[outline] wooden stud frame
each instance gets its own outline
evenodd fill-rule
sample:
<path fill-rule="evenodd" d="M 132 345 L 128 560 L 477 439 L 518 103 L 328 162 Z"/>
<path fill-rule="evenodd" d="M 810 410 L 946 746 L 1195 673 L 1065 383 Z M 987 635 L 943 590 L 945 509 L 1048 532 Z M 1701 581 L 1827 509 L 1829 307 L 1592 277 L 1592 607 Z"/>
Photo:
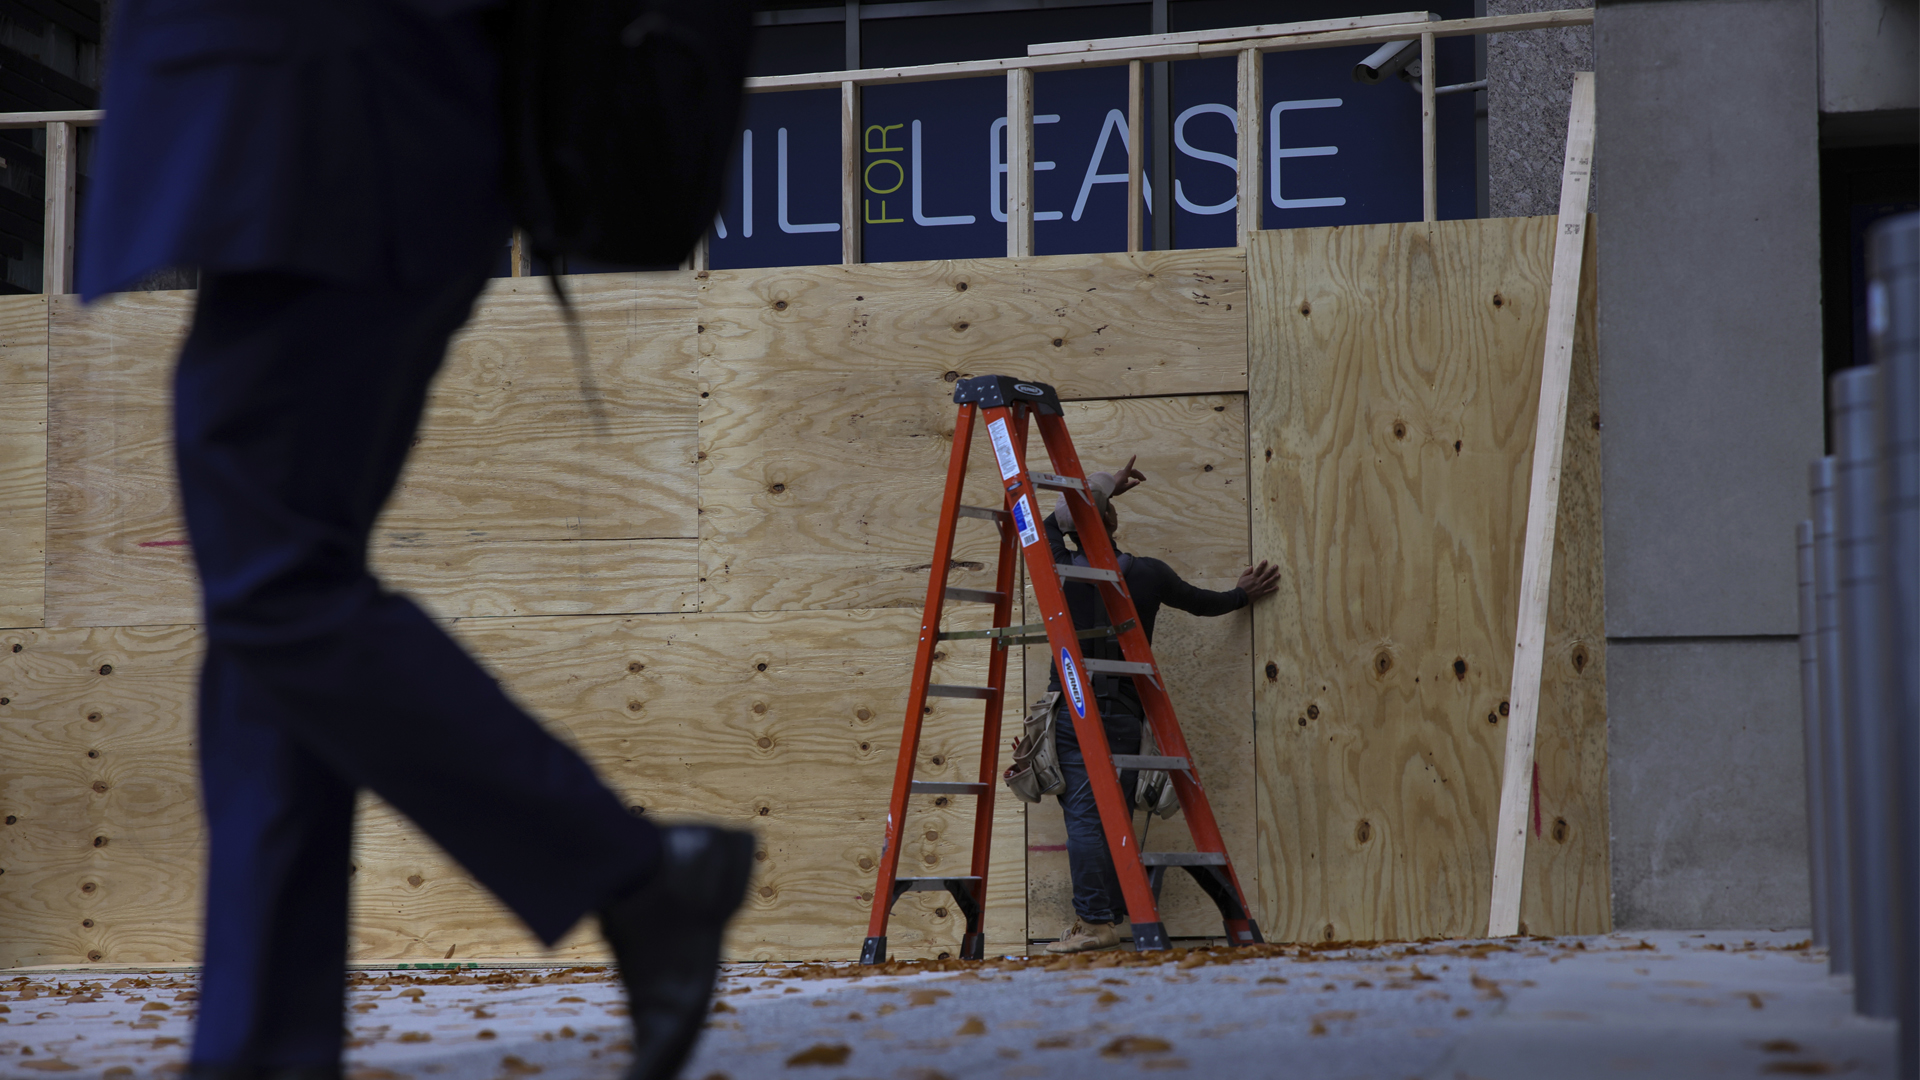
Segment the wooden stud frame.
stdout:
<path fill-rule="evenodd" d="M 1034 254 L 1033 186 L 1033 72 L 1017 68 L 1007 72 L 1007 166 L 1006 183 L 1008 242 L 1007 257 L 1024 257 Z"/>
<path fill-rule="evenodd" d="M 1426 222 L 1437 221 L 1437 159 L 1435 38 L 1433 33 L 1421 33 L 1421 77 L 1420 82 L 1421 104 L 1422 220 Z"/>
<path fill-rule="evenodd" d="M 1592 25 L 1592 8 L 1437 21 L 1417 12 L 1157 35 L 1036 44 L 1027 56 L 915 66 L 748 78 L 747 93 L 839 88 L 842 95 L 842 263 L 863 262 L 860 223 L 860 87 L 872 85 L 962 78 L 1004 72 L 1008 79 L 1009 136 L 1007 185 L 1009 257 L 1033 254 L 1032 79 L 1035 72 L 1128 64 L 1129 68 L 1128 251 L 1143 251 L 1143 64 L 1234 55 L 1240 63 L 1237 96 L 1240 112 L 1237 235 L 1241 244 L 1260 225 L 1263 131 L 1259 57 L 1267 53 L 1406 39 L 1413 24 L 1422 27 L 1422 220 L 1437 220 L 1436 140 L 1433 67 L 1434 45 L 1437 38 Z M 44 292 L 71 289 L 74 204 L 73 128 L 101 123 L 102 110 L 0 113 L 0 129 L 48 128 L 47 215 Z M 709 241 L 704 235 L 685 264 L 695 271 L 707 270 Z M 525 273 L 519 252 L 515 252 L 514 273 Z"/>
<path fill-rule="evenodd" d="M 1127 251 L 1136 254 L 1144 249 L 1145 203 L 1143 196 L 1143 173 L 1145 157 L 1144 136 L 1144 99 L 1145 77 L 1143 61 L 1129 61 L 1129 83 L 1127 112 L 1128 132 L 1128 174 Z"/>
<path fill-rule="evenodd" d="M 1520 589 L 1520 600 L 1496 838 L 1488 937 L 1506 937 L 1519 933 L 1519 915 L 1536 732 L 1538 718 L 1567 407 L 1586 233 L 1586 218 L 1594 140 L 1595 106 L 1593 73 L 1576 73 L 1571 103 L 1546 328 L 1546 341 L 1536 425 Z"/>
<path fill-rule="evenodd" d="M 1263 101 L 1262 55 L 1256 48 L 1245 48 L 1238 54 L 1237 77 L 1237 134 L 1238 162 L 1236 216 L 1236 242 L 1244 247 L 1254 232 L 1260 229 L 1264 202 L 1262 189 Z"/>
<path fill-rule="evenodd" d="M 43 231 L 43 293 L 64 294 L 73 292 L 77 129 L 71 122 L 56 121 L 46 124 L 45 182 L 46 204 Z"/>
<path fill-rule="evenodd" d="M 850 80 L 840 83 L 841 97 L 841 150 L 842 184 L 841 229 L 842 264 L 851 265 L 863 262 L 862 239 L 863 208 L 862 137 L 860 87 Z"/>

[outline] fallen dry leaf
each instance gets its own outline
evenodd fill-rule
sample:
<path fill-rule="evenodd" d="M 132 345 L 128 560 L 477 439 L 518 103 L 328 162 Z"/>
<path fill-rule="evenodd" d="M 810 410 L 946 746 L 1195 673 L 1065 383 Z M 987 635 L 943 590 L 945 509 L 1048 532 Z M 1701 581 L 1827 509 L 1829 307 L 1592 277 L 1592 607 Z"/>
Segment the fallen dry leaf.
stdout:
<path fill-rule="evenodd" d="M 988 1030 L 983 1020 L 977 1016 L 969 1016 L 956 1033 L 957 1035 L 968 1036 L 985 1034 Z"/>
<path fill-rule="evenodd" d="M 711 1011 L 716 1014 L 729 1013 L 737 1013 L 738 1010 L 723 1000 L 718 1000 L 713 1003 Z"/>
<path fill-rule="evenodd" d="M 1763 1052 L 1772 1053 L 1799 1053 L 1802 1048 L 1798 1043 L 1790 1039 L 1775 1039 L 1761 1043 L 1760 1048 Z"/>
<path fill-rule="evenodd" d="M 1097 1005 L 1105 1006 L 1120 1002 L 1125 999 L 1111 991 L 1102 991 L 1095 1000 Z"/>
<path fill-rule="evenodd" d="M 403 1043 L 422 1043 L 431 1041 L 431 1035 L 424 1032 L 404 1032 L 399 1036 L 397 1041 Z"/>
<path fill-rule="evenodd" d="M 1072 1048 L 1075 1044 L 1075 1038 L 1070 1035 L 1055 1035 L 1042 1038 L 1035 1043 L 1035 1049 L 1057 1049 Z"/>
<path fill-rule="evenodd" d="M 515 1055 L 506 1055 L 501 1062 L 501 1068 L 510 1075 L 527 1075 L 538 1074 L 544 1070 L 541 1066 L 530 1063 Z"/>
<path fill-rule="evenodd" d="M 1734 995 L 1746 999 L 1752 1009 L 1759 1010 L 1764 1008 L 1764 1003 L 1760 994 L 1752 992 L 1739 992 Z"/>
<path fill-rule="evenodd" d="M 1116 1057 L 1170 1052 L 1173 1048 L 1170 1042 L 1156 1037 L 1129 1035 L 1114 1039 L 1101 1049 L 1101 1055 L 1107 1057 Z"/>
<path fill-rule="evenodd" d="M 57 1058 L 44 1060 L 24 1061 L 20 1063 L 22 1067 L 33 1070 L 53 1072 L 77 1071 L 79 1066 L 71 1064 Z"/>
<path fill-rule="evenodd" d="M 814 1065 L 839 1066 L 845 1063 L 851 1054 L 851 1048 L 843 1043 L 830 1044 L 820 1043 L 793 1055 L 786 1060 L 786 1066 L 791 1067 Z"/>
<path fill-rule="evenodd" d="M 1322 1022 L 1316 1020 L 1312 1022 L 1308 1033 L 1312 1036 L 1322 1036 L 1327 1034 L 1327 1029 Z"/>
<path fill-rule="evenodd" d="M 484 1040 L 490 1040 L 497 1037 L 496 1033 L 489 1029 L 482 1029 L 476 1033 L 476 1038 Z"/>
<path fill-rule="evenodd" d="M 171 1011 L 171 1007 L 163 1002 L 151 1001 L 143 1005 L 141 1011 L 145 1012 L 150 1011 Z"/>
<path fill-rule="evenodd" d="M 952 996 L 950 991 L 935 989 L 923 989 L 912 991 L 909 995 L 909 1005 L 914 1006 L 934 1005 L 940 998 Z"/>
<path fill-rule="evenodd" d="M 1289 981 L 1283 977 L 1275 976 L 1264 976 L 1257 980 L 1258 984 L 1285 984 Z"/>
<path fill-rule="evenodd" d="M 586 999 L 576 996 L 566 996 L 557 999 L 557 1003 L 584 1003 Z"/>
<path fill-rule="evenodd" d="M 1835 1066 L 1825 1061 L 1807 1060 L 1805 1061 L 1775 1061 L 1767 1063 L 1761 1070 L 1762 1073 L 1771 1074 L 1801 1075 L 1827 1075 L 1837 1071 Z"/>

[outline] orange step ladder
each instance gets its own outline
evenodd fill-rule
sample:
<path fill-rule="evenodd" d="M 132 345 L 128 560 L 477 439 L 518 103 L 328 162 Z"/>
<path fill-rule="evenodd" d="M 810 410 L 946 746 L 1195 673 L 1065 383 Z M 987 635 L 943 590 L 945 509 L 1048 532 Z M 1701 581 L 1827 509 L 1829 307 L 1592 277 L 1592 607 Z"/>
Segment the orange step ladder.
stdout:
<path fill-rule="evenodd" d="M 1248 908 L 1097 509 L 1091 498 L 1054 387 L 1004 376 L 988 375 L 961 380 L 953 393 L 958 412 L 923 616 L 862 964 L 886 960 L 887 927 L 893 904 L 908 891 L 947 891 L 967 920 L 960 957 L 982 959 L 990 843 L 1009 650 L 1016 645 L 1045 642 L 1054 658 L 1125 900 L 1136 950 L 1166 949 L 1169 943 L 1156 904 L 1163 876 L 1170 866 L 1187 870 L 1219 908 L 1230 944 L 1249 945 L 1263 940 Z M 898 868 L 911 794 L 972 796 L 976 799 L 971 864 L 966 876 L 901 877 Z M 929 697 L 979 699 L 985 706 L 980 766 L 974 783 L 914 780 L 926 702 Z M 1142 852 L 1136 843 L 1119 776 L 1121 769 L 1167 770 L 1197 850 L 1189 852 Z M 1131 676 L 1143 705 L 1157 755 L 1113 755 L 1109 750 L 1090 678 L 1095 675 Z M 1001 537 L 994 590 L 958 589 L 945 581 L 961 516 L 994 522 Z M 931 667 L 939 641 L 986 638 L 991 650 L 985 686 L 932 684 Z M 1005 488 L 999 509 L 961 504 L 974 427 L 986 428 Z M 1041 490 L 1064 492 L 1090 565 L 1054 564 L 1039 510 Z M 1062 585 L 1069 578 L 1097 586 L 1112 626 L 1075 631 Z M 948 632 L 939 629 L 948 600 L 992 605 L 992 630 Z M 1043 622 L 1012 626 L 1016 581 L 1016 548 L 1024 556 Z M 1057 473 L 1030 472 L 1025 462 L 1029 424 L 1036 424 Z M 1081 639 L 1117 636 L 1124 660 L 1089 659 L 1082 654 Z"/>

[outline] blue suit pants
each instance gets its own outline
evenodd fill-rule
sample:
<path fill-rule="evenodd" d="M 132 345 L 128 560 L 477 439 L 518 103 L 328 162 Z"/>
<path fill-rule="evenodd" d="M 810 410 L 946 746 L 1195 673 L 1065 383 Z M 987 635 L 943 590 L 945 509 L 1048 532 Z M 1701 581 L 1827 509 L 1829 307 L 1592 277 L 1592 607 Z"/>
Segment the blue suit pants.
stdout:
<path fill-rule="evenodd" d="M 367 567 L 368 536 L 408 454 L 431 380 L 451 335 L 467 318 L 488 269 L 477 262 L 440 282 L 409 287 L 340 284 L 289 273 L 208 274 L 175 377 L 176 453 L 185 514 L 204 590 L 207 649 L 200 685 L 199 748 L 209 839 L 204 980 L 192 1060 L 204 1067 L 332 1067 L 341 1051 L 353 807 L 358 789 L 370 789 L 410 818 L 550 944 L 591 911 L 649 878 L 659 859 L 658 830 L 630 813 L 579 756 L 540 727 L 433 621 L 408 599 L 384 589 Z"/>

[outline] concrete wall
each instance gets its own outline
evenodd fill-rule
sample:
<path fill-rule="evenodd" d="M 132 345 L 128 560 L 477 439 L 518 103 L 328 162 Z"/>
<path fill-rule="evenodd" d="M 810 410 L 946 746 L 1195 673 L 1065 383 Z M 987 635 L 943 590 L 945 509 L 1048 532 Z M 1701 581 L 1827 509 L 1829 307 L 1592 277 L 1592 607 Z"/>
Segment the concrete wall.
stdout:
<path fill-rule="evenodd" d="M 1818 18 L 1820 49 L 1820 111 L 1824 113 L 1850 113 L 1913 110 L 1920 105 L 1920 3 L 1910 0 L 1818 0 Z"/>
<path fill-rule="evenodd" d="M 1598 235 L 1602 414 L 1615 918 L 1621 927 L 1750 927 L 1804 925 L 1809 920 L 1796 674 L 1793 524 L 1805 516 L 1805 466 L 1822 448 L 1818 206 L 1818 38 L 1815 0 L 1658 0 L 1601 3 L 1594 28 L 1598 108 L 1596 168 L 1608 196 Z"/>
<path fill-rule="evenodd" d="M 1509 217 L 1557 214 L 1573 72 L 1593 70 L 1592 30 L 1583 26 L 1555 30 L 1489 35 L 1486 46 L 1488 171 L 1488 216 Z M 1494 16 L 1593 6 L 1591 0 L 1488 0 L 1486 14 Z M 1597 182 L 1589 190 L 1590 209 L 1598 208 Z"/>

